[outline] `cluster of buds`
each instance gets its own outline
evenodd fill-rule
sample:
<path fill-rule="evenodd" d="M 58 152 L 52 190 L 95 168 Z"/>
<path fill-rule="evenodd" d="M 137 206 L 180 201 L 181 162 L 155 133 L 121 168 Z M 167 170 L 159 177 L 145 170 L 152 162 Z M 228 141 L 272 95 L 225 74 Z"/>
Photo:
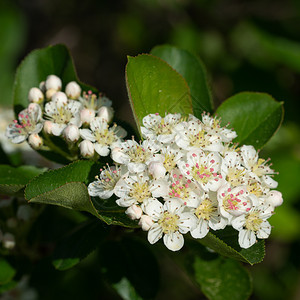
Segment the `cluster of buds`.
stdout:
<path fill-rule="evenodd" d="M 125 213 L 132 219 L 139 220 L 139 224 L 144 231 L 148 231 L 148 241 L 152 244 L 162 238 L 166 247 L 174 252 L 181 249 L 184 244 L 184 234 L 190 233 L 193 238 L 200 239 L 205 237 L 210 230 L 221 230 L 230 225 L 239 232 L 238 237 L 239 244 L 243 248 L 250 248 L 259 239 L 264 239 L 269 236 L 271 229 L 268 219 L 274 212 L 274 208 L 282 204 L 282 196 L 280 192 L 275 190 L 277 183 L 273 178 L 274 172 L 267 160 L 258 157 L 258 153 L 253 146 L 245 145 L 239 148 L 231 141 L 238 136 L 235 131 L 220 125 L 220 119 L 203 113 L 201 120 L 192 115 L 185 119 L 179 114 L 167 114 L 164 118 L 157 114 L 151 114 L 144 117 L 141 132 L 144 139 L 140 144 L 133 140 L 128 140 L 113 148 L 110 155 L 116 164 L 100 170 L 100 174 L 94 182 L 90 183 L 88 188 L 90 195 L 104 199 L 110 198 L 113 194 L 119 198 L 115 201 L 119 206 L 127 208 Z"/>
<path fill-rule="evenodd" d="M 122 128 L 114 124 L 110 126 L 114 113 L 111 101 L 104 96 L 97 96 L 91 91 L 83 92 L 79 84 L 74 81 L 67 83 L 63 92 L 61 79 L 55 75 L 49 75 L 46 80 L 40 83 L 39 87 L 34 87 L 30 89 L 28 94 L 29 106 L 18 114 L 18 119 L 8 126 L 6 130 L 6 136 L 14 143 L 21 143 L 27 140 L 31 147 L 35 149 L 51 150 L 51 136 L 62 137 L 73 151 L 80 151 L 81 156 L 88 158 L 94 157 L 94 155 L 107 156 L 111 149 L 122 142 L 122 138 L 126 136 L 126 131 Z"/>

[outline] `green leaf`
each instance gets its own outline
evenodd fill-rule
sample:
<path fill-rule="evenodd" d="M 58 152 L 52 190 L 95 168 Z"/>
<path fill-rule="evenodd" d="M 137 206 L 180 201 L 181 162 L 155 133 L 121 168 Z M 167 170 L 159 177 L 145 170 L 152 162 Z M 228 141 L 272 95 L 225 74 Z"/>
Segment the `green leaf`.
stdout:
<path fill-rule="evenodd" d="M 79 83 L 83 90 L 91 90 L 96 93 L 96 89 L 80 82 L 77 76 L 71 55 L 70 54 L 68 49 L 63 45 L 57 45 L 32 51 L 22 62 L 18 67 L 15 78 L 13 92 L 13 100 L 15 113 L 17 114 L 22 110 L 28 106 L 28 93 L 31 87 L 38 87 L 40 82 L 46 80 L 47 76 L 51 74 L 58 75 L 61 79 L 64 87 L 69 81 L 75 81 Z M 64 164 L 68 162 L 58 147 L 57 152 L 53 149 L 50 151 L 38 151 L 40 154 L 49 159 Z"/>
<path fill-rule="evenodd" d="M 0 285 L 5 284 L 11 281 L 14 276 L 16 272 L 16 271 L 7 261 L 2 258 L 0 258 Z"/>
<path fill-rule="evenodd" d="M 49 171 L 33 179 L 27 186 L 25 190 L 25 198 L 30 202 L 35 203 L 50 204 L 64 207 L 66 208 L 89 212 L 106 223 L 128 227 L 138 227 L 137 223 L 129 219 L 124 213 L 124 209 L 121 208 L 115 209 L 115 207 L 101 207 L 101 209 L 96 209 L 93 202 L 88 193 L 87 186 L 84 184 L 94 180 L 95 175 L 97 175 L 99 171 L 100 165 L 91 161 L 85 160 L 83 161 L 77 161 L 59 169 Z"/>
<path fill-rule="evenodd" d="M 262 240 L 259 241 L 251 247 L 247 249 L 241 248 L 238 243 L 238 232 L 231 227 L 226 227 L 224 230 L 214 231 L 214 233 L 209 232 L 205 238 L 197 240 L 196 241 L 220 254 L 227 257 L 242 261 L 248 263 L 252 265 L 260 262 L 264 259 L 265 251 L 264 241 Z"/>
<path fill-rule="evenodd" d="M 283 118 L 283 103 L 275 101 L 270 95 L 263 93 L 244 92 L 235 95 L 223 102 L 217 109 L 216 114 L 221 117 L 221 121 L 223 126 L 230 122 L 230 126 L 237 132 L 238 136 L 234 141 L 242 144 L 253 145 L 256 149 L 260 149 L 274 134 L 278 129 L 282 122 Z"/>
<path fill-rule="evenodd" d="M 114 289 L 115 289 L 122 299 L 127 300 L 142 300 L 142 298 L 138 295 L 128 279 L 124 277 L 119 282 L 112 285 Z"/>
<path fill-rule="evenodd" d="M 213 259 L 204 259 L 199 256 L 196 256 L 193 264 L 195 281 L 200 285 L 202 291 L 209 300 L 225 300 L 223 299 L 239 300 L 248 299 L 251 294 L 252 288 L 251 279 L 247 270 L 236 261 L 220 257 Z"/>
<path fill-rule="evenodd" d="M 10 165 L 0 165 L 0 194 L 8 195 L 12 195 L 20 191 L 31 179 L 45 171 L 46 169 L 42 169 L 31 166 L 22 166 L 17 168 L 9 166 Z"/>
<path fill-rule="evenodd" d="M 165 61 L 180 74 L 184 77 L 190 89 L 191 93 L 192 103 L 194 115 L 200 119 L 202 112 L 213 112 L 213 104 L 209 87 L 208 87 L 206 71 L 204 66 L 200 59 L 189 52 L 185 50 L 177 48 L 173 46 L 164 45 L 162 46 L 157 46 L 151 50 L 151 54 L 161 58 Z"/>
<path fill-rule="evenodd" d="M 192 112 L 192 106 L 190 90 L 184 78 L 167 64 L 166 62 L 154 56 L 145 54 L 134 57 L 128 57 L 128 62 L 126 68 L 126 81 L 129 98 L 133 113 L 139 130 L 142 123 L 143 117 L 151 113 L 158 113 L 163 116 L 167 113 L 180 113 L 184 115 L 187 115 Z"/>
<path fill-rule="evenodd" d="M 106 234 L 105 228 L 103 227 L 103 223 L 92 221 L 87 221 L 79 225 L 60 241 L 54 252 L 54 257 L 53 264 L 57 270 L 65 270 L 71 268 L 77 264 L 97 247 L 100 243 L 103 238 Z"/>

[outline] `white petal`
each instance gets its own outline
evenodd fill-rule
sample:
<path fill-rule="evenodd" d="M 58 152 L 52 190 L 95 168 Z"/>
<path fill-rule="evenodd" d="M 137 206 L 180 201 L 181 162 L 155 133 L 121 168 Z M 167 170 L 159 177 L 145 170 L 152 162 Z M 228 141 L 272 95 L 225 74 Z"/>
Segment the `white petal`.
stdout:
<path fill-rule="evenodd" d="M 91 130 L 87 129 L 80 129 L 80 134 L 82 138 L 90 141 L 95 142 L 95 137 Z"/>
<path fill-rule="evenodd" d="M 135 202 L 135 199 L 131 198 L 119 198 L 121 199 L 117 199 L 116 202 L 119 206 L 124 207 L 128 207 L 134 204 L 135 204 L 136 200 Z"/>
<path fill-rule="evenodd" d="M 27 137 L 27 135 L 20 135 L 13 137 L 11 140 L 11 142 L 17 144 L 21 143 L 25 141 Z"/>
<path fill-rule="evenodd" d="M 271 226 L 268 221 L 264 221 L 261 223 L 261 227 L 257 233 L 257 237 L 263 239 L 264 239 L 268 238 L 271 232 Z"/>
<path fill-rule="evenodd" d="M 163 234 L 162 228 L 156 223 L 154 224 L 153 224 L 148 232 L 148 241 L 152 244 L 156 243 L 162 236 Z"/>
<path fill-rule="evenodd" d="M 206 236 L 209 231 L 209 229 L 208 222 L 203 219 L 200 219 L 198 224 L 196 228 L 193 230 L 191 232 L 192 237 L 197 238 L 202 238 Z"/>
<path fill-rule="evenodd" d="M 97 143 L 95 143 L 95 151 L 101 156 L 106 156 L 108 155 L 110 151 L 109 147 L 105 145 L 103 146 Z"/>
<path fill-rule="evenodd" d="M 246 249 L 252 246 L 256 241 L 256 237 L 254 232 L 250 230 L 242 229 L 243 230 L 239 231 L 239 239 L 238 237 L 239 243 L 241 248 L 245 248 Z"/>
<path fill-rule="evenodd" d="M 153 197 L 164 197 L 168 195 L 169 187 L 169 186 L 166 180 L 162 179 L 158 179 L 153 181 L 152 182 L 150 186 L 150 190 L 152 194 Z"/>
<path fill-rule="evenodd" d="M 179 229 L 180 233 L 186 234 L 184 233 L 186 233 L 192 229 L 197 225 L 197 218 L 193 214 L 186 212 L 187 213 L 183 213 L 180 215 L 180 219 L 178 222 Z"/>
<path fill-rule="evenodd" d="M 233 225 L 231 226 L 237 230 L 241 230 L 245 224 L 245 215 L 241 215 L 241 216 L 233 218 L 232 221 L 231 225 Z"/>
<path fill-rule="evenodd" d="M 165 202 L 164 207 L 167 210 L 171 213 L 173 214 L 180 213 L 184 208 L 182 201 L 176 198 L 173 198 Z"/>
<path fill-rule="evenodd" d="M 176 251 L 180 250 L 183 246 L 184 244 L 184 240 L 183 235 L 178 232 L 172 232 L 174 233 L 165 234 L 163 238 L 164 243 L 167 248 L 172 251 Z"/>
<path fill-rule="evenodd" d="M 147 203 L 143 208 L 146 214 L 153 218 L 154 220 L 158 220 L 162 213 L 163 213 L 164 209 L 162 203 L 161 203 L 156 199 L 152 199 L 147 202 Z"/>

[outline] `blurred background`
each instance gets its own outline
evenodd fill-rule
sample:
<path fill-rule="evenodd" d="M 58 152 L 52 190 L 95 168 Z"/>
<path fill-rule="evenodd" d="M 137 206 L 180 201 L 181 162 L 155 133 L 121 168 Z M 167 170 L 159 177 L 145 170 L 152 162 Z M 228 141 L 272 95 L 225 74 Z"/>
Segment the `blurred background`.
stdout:
<path fill-rule="evenodd" d="M 14 74 L 17 66 L 28 53 L 34 49 L 60 43 L 66 44 L 71 51 L 79 77 L 84 82 L 95 86 L 112 100 L 118 118 L 133 122 L 127 96 L 124 73 L 127 57 L 149 52 L 156 45 L 168 43 L 188 50 L 200 56 L 206 66 L 216 107 L 227 98 L 240 91 L 256 91 L 270 93 L 276 100 L 285 102 L 285 119 L 282 127 L 260 154 L 264 157 L 271 157 L 274 169 L 280 173 L 276 178 L 285 201 L 282 207 L 276 208 L 276 214 L 270 219 L 274 228 L 266 246 L 266 256 L 263 263 L 249 268 L 253 278 L 253 294 L 250 299 L 300 299 L 300 116 L 300 1 L 260 0 L 247 1 L 229 0 L 156 0 L 104 1 L 88 0 L 82 1 L 36 0 L 0 1 L 0 96 L 1 163 L 9 152 L 10 163 L 17 165 L 22 161 L 18 149 L 12 148 L 4 138 L 3 131 L 6 125 L 12 118 L 11 103 Z M 95 286 L 91 291 L 89 282 L 96 282 L 97 272 L 89 267 L 90 257 L 84 264 L 66 273 L 55 271 L 51 265 L 47 266 L 48 285 L 34 274 L 30 280 L 25 278 L 23 286 L 30 285 L 29 299 L 53 299 L 58 291 L 63 291 L 64 299 L 78 296 L 82 291 L 73 288 L 79 282 L 88 289 L 85 299 L 92 299 L 96 292 Z M 173 294 L 173 299 L 201 299 L 190 283 L 182 277 L 171 275 L 173 269 L 168 273 L 174 283 L 182 282 L 178 286 L 181 294 Z M 162 299 L 169 283 L 163 282 L 165 286 L 157 299 Z M 54 290 L 49 290 L 49 283 L 52 279 L 55 285 Z M 21 151 L 30 151 L 23 147 Z"/>

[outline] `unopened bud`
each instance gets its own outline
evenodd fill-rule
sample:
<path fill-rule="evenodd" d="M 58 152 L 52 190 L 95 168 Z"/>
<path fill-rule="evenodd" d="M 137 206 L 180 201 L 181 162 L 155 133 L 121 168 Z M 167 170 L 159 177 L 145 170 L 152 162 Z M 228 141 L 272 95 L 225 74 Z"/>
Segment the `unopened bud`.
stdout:
<path fill-rule="evenodd" d="M 30 102 L 37 103 L 42 103 L 42 102 L 44 98 L 44 96 L 42 92 L 39 88 L 38 88 L 35 87 L 31 88 L 28 94 L 28 98 Z"/>
<path fill-rule="evenodd" d="M 141 225 L 142 230 L 144 231 L 148 231 L 150 229 L 154 222 L 153 221 L 151 217 L 147 215 L 142 215 L 138 224 L 140 227 Z"/>
<path fill-rule="evenodd" d="M 43 144 L 43 139 L 36 133 L 32 133 L 34 134 L 30 134 L 28 138 L 28 142 L 31 147 L 36 150 L 40 149 Z"/>
<path fill-rule="evenodd" d="M 68 97 L 68 98 L 73 99 L 78 99 L 81 93 L 81 87 L 74 81 L 68 83 L 65 89 L 65 92 Z"/>
<path fill-rule="evenodd" d="M 136 219 L 140 219 L 142 215 L 142 210 L 139 206 L 135 205 L 131 205 L 130 208 L 129 206 L 125 212 L 125 214 L 127 214 L 130 219 L 134 220 Z"/>
<path fill-rule="evenodd" d="M 77 142 L 79 140 L 80 136 L 80 134 L 78 126 L 72 124 L 70 125 L 69 125 L 65 128 L 64 133 L 65 139 L 69 142 Z"/>
<path fill-rule="evenodd" d="M 79 145 L 80 151 L 82 156 L 86 158 L 89 158 L 94 156 L 94 145 L 91 141 L 85 140 L 83 140 Z"/>
<path fill-rule="evenodd" d="M 46 91 L 45 81 L 42 81 L 41 83 L 40 81 L 39 88 L 44 94 Z"/>
<path fill-rule="evenodd" d="M 102 106 L 98 111 L 98 117 L 101 117 L 102 118 L 108 123 L 112 121 L 114 115 L 114 111 L 112 107 Z"/>
<path fill-rule="evenodd" d="M 55 89 L 50 89 L 46 91 L 46 98 L 48 101 L 51 100 L 52 96 L 57 92 Z"/>
<path fill-rule="evenodd" d="M 46 80 L 45 83 L 46 90 L 53 89 L 57 91 L 61 90 L 62 85 L 62 81 L 61 80 L 58 76 L 54 75 L 49 75 Z"/>
<path fill-rule="evenodd" d="M 51 121 L 47 120 L 44 122 L 44 124 L 43 128 L 46 133 L 48 134 L 52 134 L 52 130 L 53 124 Z"/>
<path fill-rule="evenodd" d="M 55 102 L 57 106 L 58 107 L 60 108 L 66 105 L 67 105 L 68 101 L 67 95 L 63 92 L 57 92 L 52 96 L 51 100 Z"/>
<path fill-rule="evenodd" d="M 3 236 L 2 241 L 4 248 L 9 249 L 9 250 L 14 248 L 15 246 L 15 240 L 14 235 L 13 235 L 10 233 L 5 233 Z"/>
<path fill-rule="evenodd" d="M 94 119 L 95 115 L 95 111 L 94 110 L 85 108 L 86 109 L 81 110 L 80 115 L 82 123 L 86 125 L 90 124 L 90 122 Z"/>
<path fill-rule="evenodd" d="M 166 173 L 166 170 L 163 164 L 163 163 L 156 161 L 152 161 L 154 162 L 150 162 L 148 169 L 150 174 L 152 175 L 154 179 L 159 179 L 164 177 Z"/>
<path fill-rule="evenodd" d="M 281 192 L 274 190 L 270 192 L 269 191 L 268 198 L 266 198 L 266 203 L 272 205 L 274 207 L 280 206 L 283 202 L 283 200 Z"/>

